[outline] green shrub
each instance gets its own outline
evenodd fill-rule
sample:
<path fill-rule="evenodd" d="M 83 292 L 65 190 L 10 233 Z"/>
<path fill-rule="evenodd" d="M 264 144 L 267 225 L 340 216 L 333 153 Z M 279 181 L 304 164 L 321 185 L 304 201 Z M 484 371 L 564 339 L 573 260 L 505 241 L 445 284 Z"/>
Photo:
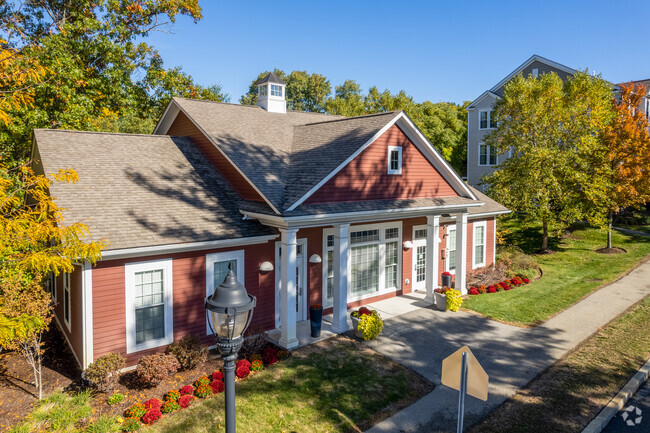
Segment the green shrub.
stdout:
<path fill-rule="evenodd" d="M 359 318 L 358 329 L 362 332 L 363 340 L 371 340 L 376 338 L 380 334 L 383 329 L 383 322 L 379 314 L 376 310 L 372 310 L 370 314 L 362 314 Z"/>
<path fill-rule="evenodd" d="M 199 337 L 187 335 L 180 340 L 179 342 L 170 344 L 165 352 L 175 356 L 180 365 L 180 370 L 189 370 L 194 368 L 207 360 L 207 347 L 201 346 Z"/>
<path fill-rule="evenodd" d="M 210 379 L 206 376 L 202 376 L 193 383 L 194 388 L 197 388 L 202 385 L 209 385 L 210 381 Z"/>
<path fill-rule="evenodd" d="M 159 353 L 142 357 L 139 362 L 136 371 L 136 375 L 139 381 L 144 385 L 152 386 L 153 387 L 158 385 L 169 376 L 169 374 L 177 371 L 180 367 L 179 363 L 174 355 Z"/>
<path fill-rule="evenodd" d="M 453 289 L 451 289 L 445 292 L 446 298 L 446 310 L 454 311 L 454 312 L 458 311 L 462 303 L 462 295 L 460 291 Z"/>
<path fill-rule="evenodd" d="M 170 390 L 164 397 L 164 401 L 176 401 L 180 398 L 181 394 L 178 390 Z"/>
<path fill-rule="evenodd" d="M 145 414 L 147 410 L 144 404 L 140 403 L 135 403 L 125 411 L 125 414 L 127 418 L 135 418 L 139 419 L 140 418 Z"/>
<path fill-rule="evenodd" d="M 122 424 L 121 429 L 124 432 L 131 432 L 139 430 L 142 426 L 139 418 L 126 418 Z"/>
<path fill-rule="evenodd" d="M 161 412 L 165 414 L 171 413 L 180 410 L 180 406 L 176 400 L 166 400 L 161 407 Z"/>
<path fill-rule="evenodd" d="M 518 246 L 505 246 L 498 249 L 497 261 L 500 267 L 505 268 L 506 275 L 510 277 L 521 274 L 531 277 L 537 275 L 539 266 L 533 257 L 524 253 Z"/>
<path fill-rule="evenodd" d="M 105 433 L 116 432 L 119 428 L 119 424 L 116 417 L 112 417 L 103 415 L 98 419 L 92 423 L 87 426 L 84 431 L 86 433 Z"/>
<path fill-rule="evenodd" d="M 123 401 L 125 397 L 124 394 L 120 393 L 115 393 L 109 397 L 107 401 L 109 405 L 114 405 L 119 403 Z"/>
<path fill-rule="evenodd" d="M 263 369 L 264 365 L 262 360 L 259 360 L 257 359 L 251 362 L 250 370 L 255 371 L 259 371 Z"/>
<path fill-rule="evenodd" d="M 119 354 L 109 353 L 100 357 L 88 366 L 85 372 L 86 379 L 98 390 L 104 392 L 108 392 L 112 390 L 117 383 L 119 376 L 119 371 L 125 367 L 125 358 Z"/>
<path fill-rule="evenodd" d="M 200 384 L 196 389 L 194 393 L 194 395 L 200 398 L 206 398 L 212 395 L 213 391 L 209 384 Z"/>

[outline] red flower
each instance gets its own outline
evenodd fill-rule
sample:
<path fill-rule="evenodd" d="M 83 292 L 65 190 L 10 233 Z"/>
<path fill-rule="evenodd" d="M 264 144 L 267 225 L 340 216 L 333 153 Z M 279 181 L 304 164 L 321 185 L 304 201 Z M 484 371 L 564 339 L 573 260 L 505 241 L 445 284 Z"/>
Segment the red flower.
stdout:
<path fill-rule="evenodd" d="M 215 380 L 222 380 L 223 382 L 225 375 L 224 377 L 224 373 L 221 371 L 214 371 L 212 374 L 212 379 Z"/>
<path fill-rule="evenodd" d="M 246 359 L 242 359 L 236 363 L 236 369 L 238 369 L 242 367 L 245 367 L 250 368 L 251 363 L 247 360 Z"/>
<path fill-rule="evenodd" d="M 263 357 L 264 361 L 267 365 L 271 365 L 277 362 L 278 361 L 277 356 L 277 351 L 272 348 L 268 348 L 264 350 L 264 353 Z"/>
<path fill-rule="evenodd" d="M 488 287 L 488 293 L 496 293 L 497 291 L 496 287 L 492 285 Z"/>
<path fill-rule="evenodd" d="M 449 276 L 453 275 L 451 273 L 446 271 L 447 272 L 444 272 L 440 275 L 445 276 Z"/>
<path fill-rule="evenodd" d="M 498 284 L 498 285 L 502 287 L 503 289 L 507 289 L 505 288 L 509 286 L 508 285 L 505 281 Z"/>
<path fill-rule="evenodd" d="M 161 407 L 161 403 L 162 404 L 160 400 L 155 398 L 152 398 L 143 403 L 145 404 L 144 405 L 147 410 L 157 409 L 158 411 Z"/>
<path fill-rule="evenodd" d="M 366 307 L 362 307 L 359 309 L 359 313 L 363 315 L 371 315 L 371 310 Z"/>
<path fill-rule="evenodd" d="M 215 394 L 219 393 L 224 391 L 225 387 L 224 381 L 220 380 L 215 380 L 210 383 L 210 386 Z"/>
<path fill-rule="evenodd" d="M 527 284 L 531 281 L 529 279 L 525 278 L 523 278 L 523 282 L 526 284 Z"/>
<path fill-rule="evenodd" d="M 473 287 L 468 291 L 469 296 L 470 295 L 479 295 L 479 292 L 477 288 Z"/>
<path fill-rule="evenodd" d="M 192 402 L 195 398 L 194 396 L 186 394 L 186 395 L 181 396 L 178 401 L 178 403 L 181 407 L 182 408 L 187 408 Z"/>
<path fill-rule="evenodd" d="M 250 371 L 248 367 L 244 366 L 237 368 L 235 374 L 241 379 L 245 378 L 246 377 L 250 374 Z"/>
<path fill-rule="evenodd" d="M 142 417 L 142 422 L 147 425 L 151 425 L 155 423 L 156 421 L 162 417 L 162 412 L 158 409 L 152 409 L 148 411 L 147 411 L 145 415 Z"/>
<path fill-rule="evenodd" d="M 512 287 L 508 285 L 507 284 L 504 288 L 504 290 L 508 291 L 511 290 Z"/>
<path fill-rule="evenodd" d="M 183 386 L 180 390 L 181 395 L 191 395 L 194 391 L 194 387 L 190 385 L 185 385 L 187 386 Z"/>

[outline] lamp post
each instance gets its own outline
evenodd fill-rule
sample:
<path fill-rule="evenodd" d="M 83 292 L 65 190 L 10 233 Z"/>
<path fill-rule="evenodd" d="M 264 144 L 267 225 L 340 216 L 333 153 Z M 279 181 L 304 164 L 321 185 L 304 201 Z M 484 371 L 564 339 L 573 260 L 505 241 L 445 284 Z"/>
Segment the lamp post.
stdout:
<path fill-rule="evenodd" d="M 247 294 L 245 287 L 238 281 L 232 269 L 232 265 L 229 265 L 229 271 L 223 282 L 216 287 L 214 293 L 205 299 L 205 307 L 211 318 L 211 325 L 215 334 L 217 348 L 221 354 L 224 362 L 225 380 L 225 409 L 226 433 L 235 433 L 236 429 L 235 412 L 235 360 L 243 342 L 243 334 L 248 327 L 252 318 L 253 309 L 256 304 L 256 297 Z"/>

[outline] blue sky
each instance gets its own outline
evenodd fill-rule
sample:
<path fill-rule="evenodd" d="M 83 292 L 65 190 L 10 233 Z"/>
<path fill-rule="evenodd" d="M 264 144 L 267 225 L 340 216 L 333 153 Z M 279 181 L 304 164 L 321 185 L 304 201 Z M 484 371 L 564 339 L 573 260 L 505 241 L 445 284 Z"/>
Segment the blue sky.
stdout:
<path fill-rule="evenodd" d="M 365 91 L 372 85 L 395 92 L 404 90 L 419 102 L 426 100 L 459 102 L 475 99 L 531 56 L 537 54 L 577 69 L 589 68 L 610 81 L 617 82 L 650 78 L 650 53 L 648 39 L 649 1 L 585 1 L 581 0 L 547 1 L 524 0 L 514 1 L 293 1 L 240 1 L 202 0 L 203 19 L 196 24 L 184 17 L 178 20 L 169 33 L 153 32 L 147 41 L 158 49 L 168 67 L 179 66 L 203 85 L 220 84 L 236 103 L 258 73 L 276 67 L 285 71 L 304 70 L 325 75 L 333 88 L 347 79 L 355 79 Z"/>

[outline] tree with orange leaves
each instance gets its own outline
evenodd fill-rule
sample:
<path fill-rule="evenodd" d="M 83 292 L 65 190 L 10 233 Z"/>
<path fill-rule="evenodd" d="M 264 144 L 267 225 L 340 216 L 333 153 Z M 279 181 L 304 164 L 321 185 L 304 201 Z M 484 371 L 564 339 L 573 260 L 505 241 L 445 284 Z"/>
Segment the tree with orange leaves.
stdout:
<path fill-rule="evenodd" d="M 608 231 L 607 240 L 607 248 L 612 248 L 611 239 L 611 232 L 613 215 L 623 208 L 640 206 L 650 200 L 650 140 L 648 120 L 640 108 L 641 99 L 648 93 L 646 87 L 642 85 L 636 86 L 631 82 L 620 85 L 617 97 L 613 98 L 612 102 L 616 115 L 611 123 L 602 133 L 602 139 L 603 147 L 607 154 L 608 166 L 604 172 L 608 178 L 608 190 L 601 202 L 597 204 L 601 218 L 605 216 Z"/>

